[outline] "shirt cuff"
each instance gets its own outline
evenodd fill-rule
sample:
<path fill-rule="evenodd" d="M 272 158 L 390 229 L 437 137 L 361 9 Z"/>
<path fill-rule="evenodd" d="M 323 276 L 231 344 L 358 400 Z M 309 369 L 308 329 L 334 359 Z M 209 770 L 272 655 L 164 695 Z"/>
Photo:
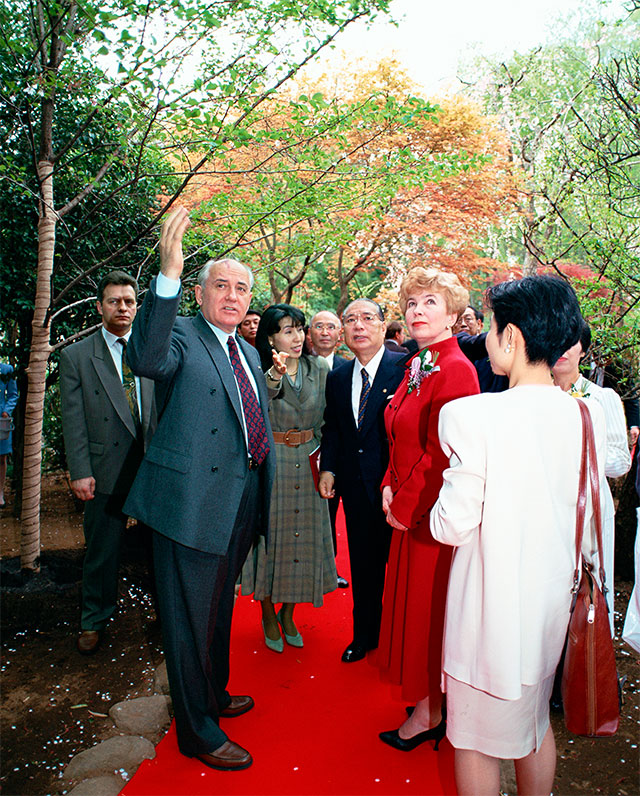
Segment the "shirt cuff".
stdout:
<path fill-rule="evenodd" d="M 156 279 L 156 296 L 163 298 L 175 298 L 179 293 L 181 284 L 179 279 L 173 279 L 167 277 L 161 273 L 159 273 Z"/>

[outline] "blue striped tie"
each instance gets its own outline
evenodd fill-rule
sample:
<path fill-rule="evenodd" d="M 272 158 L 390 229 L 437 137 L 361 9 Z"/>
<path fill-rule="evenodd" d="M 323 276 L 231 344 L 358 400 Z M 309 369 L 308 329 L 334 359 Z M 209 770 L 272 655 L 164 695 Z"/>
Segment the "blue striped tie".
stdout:
<path fill-rule="evenodd" d="M 363 423 L 365 411 L 371 387 L 367 371 L 363 368 L 361 371 L 362 385 L 359 404 L 358 417 L 358 421 L 357 425 L 359 431 L 361 428 Z"/>

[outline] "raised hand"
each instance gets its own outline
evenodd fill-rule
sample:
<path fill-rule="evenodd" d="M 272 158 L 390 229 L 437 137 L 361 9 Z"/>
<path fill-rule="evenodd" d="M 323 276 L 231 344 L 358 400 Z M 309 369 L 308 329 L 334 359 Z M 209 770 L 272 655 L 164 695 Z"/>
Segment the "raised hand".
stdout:
<path fill-rule="evenodd" d="M 161 271 L 164 276 L 173 279 L 180 279 L 183 270 L 184 262 L 182 244 L 183 236 L 190 223 L 188 212 L 184 207 L 178 207 L 168 216 L 162 227 L 159 249 L 161 264 Z"/>
<path fill-rule="evenodd" d="M 276 376 L 281 378 L 286 372 L 287 368 L 286 361 L 290 354 L 283 352 L 277 352 L 273 347 L 272 349 L 273 368 L 270 370 L 275 371 Z"/>

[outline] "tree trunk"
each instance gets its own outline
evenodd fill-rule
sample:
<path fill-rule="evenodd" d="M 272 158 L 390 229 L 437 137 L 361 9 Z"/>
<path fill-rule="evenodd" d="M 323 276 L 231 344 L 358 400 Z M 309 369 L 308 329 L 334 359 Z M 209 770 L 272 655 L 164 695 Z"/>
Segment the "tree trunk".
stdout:
<path fill-rule="evenodd" d="M 53 204 L 53 163 L 47 160 L 39 160 L 37 169 L 41 192 L 38 228 L 38 266 L 34 314 L 32 324 L 32 338 L 28 369 L 28 387 L 25 412 L 22 506 L 21 569 L 35 572 L 39 571 L 42 437 L 46 372 L 50 351 L 50 323 L 48 313 L 51 300 L 51 280 L 53 268 L 56 224 L 56 216 Z"/>

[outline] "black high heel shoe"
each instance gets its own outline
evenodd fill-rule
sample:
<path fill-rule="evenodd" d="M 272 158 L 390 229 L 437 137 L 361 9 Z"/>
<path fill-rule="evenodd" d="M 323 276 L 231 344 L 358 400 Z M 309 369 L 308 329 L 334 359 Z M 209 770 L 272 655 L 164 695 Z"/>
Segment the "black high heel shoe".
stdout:
<path fill-rule="evenodd" d="M 380 732 L 379 737 L 383 742 L 401 751 L 410 751 L 426 741 L 431 740 L 435 741 L 434 748 L 437 752 L 440 742 L 446 733 L 446 719 L 443 718 L 439 724 L 435 727 L 417 734 L 409 739 L 404 739 L 399 736 L 398 730 Z"/>

